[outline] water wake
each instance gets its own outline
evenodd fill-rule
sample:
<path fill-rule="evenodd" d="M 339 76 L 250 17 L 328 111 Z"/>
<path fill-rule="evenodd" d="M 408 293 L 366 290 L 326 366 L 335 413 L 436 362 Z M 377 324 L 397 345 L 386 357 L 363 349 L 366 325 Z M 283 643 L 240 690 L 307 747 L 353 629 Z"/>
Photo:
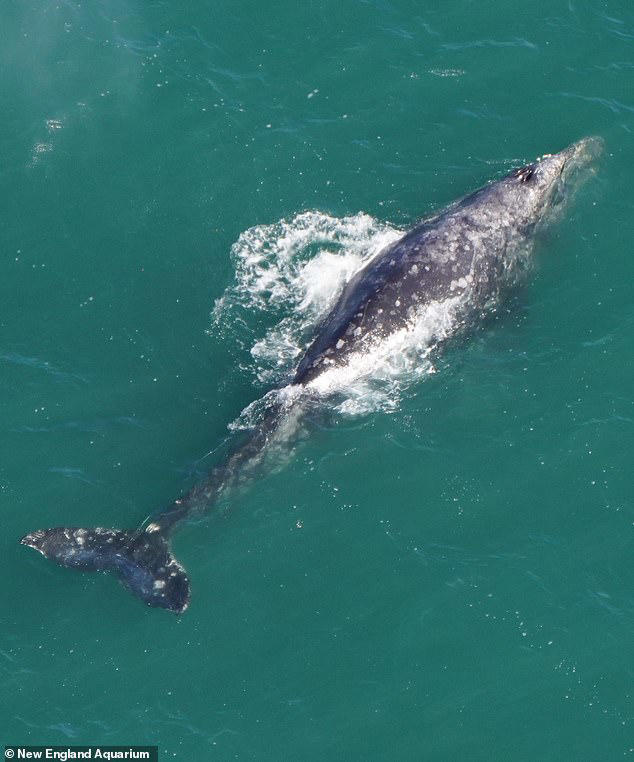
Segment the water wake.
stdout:
<path fill-rule="evenodd" d="M 249 347 L 255 375 L 262 384 L 282 386 L 281 390 L 269 393 L 247 407 L 230 428 L 253 428 L 271 405 L 293 392 L 286 386 L 299 357 L 308 345 L 316 328 L 327 315 L 349 279 L 384 248 L 402 236 L 404 231 L 362 213 L 340 219 L 314 210 L 272 224 L 253 227 L 241 234 L 231 251 L 235 269 L 235 279 L 215 305 L 212 315 L 212 331 L 223 335 L 235 330 L 235 326 L 267 326 L 249 330 Z M 340 413 L 354 415 L 380 410 L 389 412 L 397 407 L 403 390 L 416 380 L 434 371 L 430 354 L 436 344 L 454 330 L 458 318 L 459 298 L 428 303 L 412 316 L 405 327 L 385 337 L 374 337 L 344 366 L 335 367 L 321 374 L 308 385 L 310 391 L 328 400 Z M 253 312 L 259 313 L 259 319 L 253 320 Z"/>

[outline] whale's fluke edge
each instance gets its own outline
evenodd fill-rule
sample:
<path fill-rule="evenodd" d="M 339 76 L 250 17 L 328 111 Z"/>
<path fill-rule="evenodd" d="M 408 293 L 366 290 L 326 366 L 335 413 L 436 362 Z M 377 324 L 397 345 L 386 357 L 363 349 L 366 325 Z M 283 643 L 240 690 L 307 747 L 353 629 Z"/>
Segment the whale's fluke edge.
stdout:
<path fill-rule="evenodd" d="M 178 613 L 185 611 L 190 601 L 190 586 L 186 572 L 171 552 L 168 539 L 159 531 L 153 531 L 156 525 L 151 525 L 145 531 L 96 528 L 59 527 L 30 532 L 21 539 L 21 543 L 33 548 L 49 559 L 63 566 L 90 571 L 110 571 L 115 573 L 130 591 L 150 606 L 162 608 Z"/>

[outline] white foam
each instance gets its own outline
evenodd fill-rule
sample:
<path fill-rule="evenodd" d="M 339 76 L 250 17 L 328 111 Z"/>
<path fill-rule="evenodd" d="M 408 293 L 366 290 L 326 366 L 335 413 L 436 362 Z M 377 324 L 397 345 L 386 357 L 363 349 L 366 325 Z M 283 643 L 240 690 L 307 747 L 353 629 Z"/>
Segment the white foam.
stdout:
<path fill-rule="evenodd" d="M 415 381 L 435 371 L 430 355 L 437 344 L 456 330 L 464 296 L 427 303 L 413 316 L 406 326 L 382 338 L 368 338 L 361 351 L 352 355 L 348 363 L 323 372 L 307 385 L 310 389 L 326 396 L 343 394 L 345 399 L 336 406 L 341 413 L 360 414 L 380 409 L 389 413 L 398 406 L 402 392 Z"/>
<path fill-rule="evenodd" d="M 302 313 L 308 312 L 319 313 L 327 310 L 334 300 L 333 291 L 389 242 L 401 236 L 402 232 L 363 213 L 339 219 L 316 211 L 300 213 L 290 220 L 282 220 L 274 224 L 255 226 L 242 233 L 231 251 L 236 270 L 236 282 L 215 305 L 214 318 L 220 318 L 225 310 L 227 301 L 249 301 L 252 307 L 263 311 L 282 303 L 299 305 Z"/>
<path fill-rule="evenodd" d="M 363 213 L 339 219 L 316 211 L 302 213 L 289 220 L 253 227 L 241 234 L 231 251 L 235 269 L 235 281 L 216 302 L 212 315 L 212 330 L 219 332 L 231 331 L 236 321 L 253 325 L 253 312 L 263 313 L 270 324 L 263 335 L 252 337 L 251 351 L 258 379 L 267 384 L 281 383 L 311 338 L 311 332 L 332 307 L 343 287 L 353 274 L 390 242 L 399 238 L 404 233 Z"/>
<path fill-rule="evenodd" d="M 235 267 L 235 282 L 216 303 L 212 315 L 213 331 L 227 331 L 238 322 L 242 327 L 270 323 L 259 336 L 255 331 L 248 339 L 256 376 L 262 383 L 285 386 L 299 358 L 313 337 L 315 328 L 331 309 L 345 284 L 358 270 L 387 245 L 403 235 L 402 231 L 362 213 L 339 219 L 313 210 L 277 223 L 253 227 L 240 235 L 231 252 Z M 397 406 L 403 390 L 415 380 L 434 371 L 429 355 L 435 344 L 455 330 L 460 297 L 425 305 L 404 328 L 384 338 L 368 337 L 361 351 L 351 356 L 346 366 L 327 369 L 309 384 L 310 390 L 331 399 L 341 413 L 357 414 L 379 409 L 392 410 Z M 252 427 L 269 406 L 289 391 L 278 391 L 264 396 L 245 409 L 231 428 Z M 253 320 L 253 312 L 259 312 L 267 320 Z"/>

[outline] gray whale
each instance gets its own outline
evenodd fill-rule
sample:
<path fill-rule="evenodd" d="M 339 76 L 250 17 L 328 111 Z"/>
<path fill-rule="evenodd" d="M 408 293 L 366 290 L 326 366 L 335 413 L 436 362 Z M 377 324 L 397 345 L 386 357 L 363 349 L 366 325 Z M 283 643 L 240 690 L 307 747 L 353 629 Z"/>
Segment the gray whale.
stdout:
<path fill-rule="evenodd" d="M 267 456 L 276 458 L 275 444 L 285 443 L 302 413 L 302 400 L 306 400 L 319 377 L 334 367 L 344 367 L 354 358 L 369 352 L 377 341 L 407 327 L 427 304 L 452 300 L 456 315 L 456 326 L 469 323 L 497 303 L 504 289 L 515 281 L 529 261 L 536 232 L 559 218 L 566 202 L 602 149 L 599 138 L 586 138 L 561 151 L 515 170 L 458 201 L 418 225 L 382 251 L 351 278 L 297 366 L 286 403 L 281 399 L 270 406 L 260 425 L 243 441 L 199 484 L 155 516 L 150 522 L 134 530 L 64 527 L 37 530 L 24 536 L 20 541 L 58 564 L 76 569 L 113 571 L 130 591 L 149 605 L 182 613 L 190 601 L 190 584 L 185 570 L 170 551 L 169 538 L 178 524 L 189 516 L 207 509 L 228 489 L 242 483 Z"/>

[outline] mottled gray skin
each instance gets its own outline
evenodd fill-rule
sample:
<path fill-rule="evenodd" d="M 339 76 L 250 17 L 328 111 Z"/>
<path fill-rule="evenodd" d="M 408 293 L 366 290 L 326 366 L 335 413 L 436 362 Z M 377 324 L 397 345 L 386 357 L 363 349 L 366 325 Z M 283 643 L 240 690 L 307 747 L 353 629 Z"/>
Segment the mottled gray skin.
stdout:
<path fill-rule="evenodd" d="M 300 392 L 324 371 L 347 363 L 352 355 L 365 351 L 372 341 L 389 335 L 415 321 L 417 310 L 435 301 L 443 301 L 455 297 L 464 318 L 496 302 L 502 288 L 514 280 L 529 259 L 535 230 L 557 218 L 564 194 L 568 196 L 575 177 L 600 151 L 600 141 L 594 138 L 581 141 L 558 153 L 516 170 L 470 195 L 422 223 L 380 253 L 350 280 L 301 360 L 289 389 Z M 149 605 L 182 613 L 190 601 L 190 585 L 185 571 L 170 552 L 169 537 L 180 521 L 214 503 L 227 489 L 241 483 L 268 454 L 276 453 L 274 443 L 286 440 L 299 415 L 299 405 L 277 402 L 251 436 L 234 449 L 226 461 L 212 470 L 207 478 L 156 516 L 150 523 L 136 530 L 91 529 L 60 527 L 32 532 L 20 541 L 60 564 L 75 569 L 113 571 L 130 591 Z"/>
<path fill-rule="evenodd" d="M 368 338 L 387 336 L 411 322 L 421 305 L 463 295 L 465 311 L 475 310 L 495 301 L 500 291 L 513 280 L 526 263 L 531 252 L 536 229 L 554 221 L 557 204 L 570 189 L 572 176 L 600 150 L 600 142 L 593 138 L 578 142 L 562 152 L 515 170 L 505 177 L 478 190 L 434 217 L 420 223 L 402 238 L 382 251 L 352 278 L 298 366 L 293 383 L 306 384 L 332 365 L 344 365 L 350 355 L 359 351 Z"/>

